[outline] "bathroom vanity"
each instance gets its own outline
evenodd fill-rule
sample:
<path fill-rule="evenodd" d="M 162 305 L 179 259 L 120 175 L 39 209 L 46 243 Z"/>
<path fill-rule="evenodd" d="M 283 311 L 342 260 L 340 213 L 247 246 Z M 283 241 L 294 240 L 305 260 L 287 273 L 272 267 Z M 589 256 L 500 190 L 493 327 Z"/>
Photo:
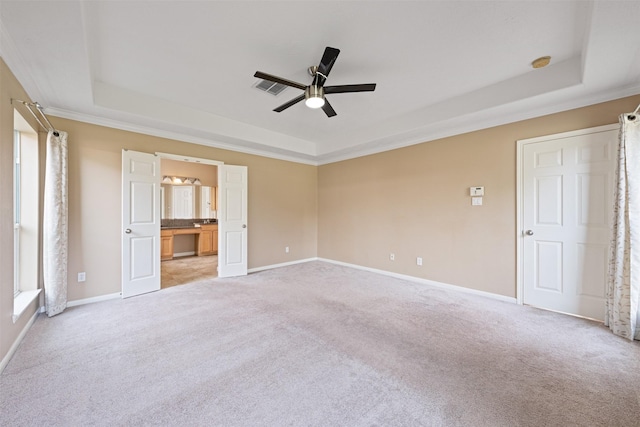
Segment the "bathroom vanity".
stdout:
<path fill-rule="evenodd" d="M 170 260 L 174 258 L 174 240 L 176 236 L 189 235 L 193 235 L 194 239 L 194 246 L 193 251 L 196 256 L 217 255 L 218 251 L 218 223 L 204 223 L 190 226 L 181 225 L 167 226 L 161 227 L 161 261 Z"/>

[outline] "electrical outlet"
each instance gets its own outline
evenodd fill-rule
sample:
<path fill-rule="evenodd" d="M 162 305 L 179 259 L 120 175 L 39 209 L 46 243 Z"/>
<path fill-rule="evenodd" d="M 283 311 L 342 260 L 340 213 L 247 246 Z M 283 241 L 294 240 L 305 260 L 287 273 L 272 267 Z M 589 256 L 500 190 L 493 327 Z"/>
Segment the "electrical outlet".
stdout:
<path fill-rule="evenodd" d="M 79 272 L 78 275 L 78 282 L 85 282 L 86 280 L 86 272 Z"/>
<path fill-rule="evenodd" d="M 395 261 L 395 255 L 394 253 L 390 253 L 390 257 L 388 258 L 392 261 Z"/>
<path fill-rule="evenodd" d="M 422 266 L 423 265 L 423 261 L 422 257 L 417 257 L 417 264 L 418 266 Z"/>
<path fill-rule="evenodd" d="M 286 246 L 285 249 L 285 253 L 289 253 L 289 246 Z"/>

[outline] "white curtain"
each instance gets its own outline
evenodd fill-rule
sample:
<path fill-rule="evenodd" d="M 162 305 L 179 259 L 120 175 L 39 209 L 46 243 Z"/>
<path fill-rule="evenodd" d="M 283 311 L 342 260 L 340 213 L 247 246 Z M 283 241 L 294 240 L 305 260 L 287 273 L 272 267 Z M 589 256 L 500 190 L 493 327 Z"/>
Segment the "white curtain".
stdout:
<path fill-rule="evenodd" d="M 44 191 L 43 246 L 45 305 L 46 313 L 50 317 L 60 313 L 67 307 L 67 272 L 68 250 L 68 165 L 67 132 L 60 132 L 58 137 L 51 130 L 47 136 L 46 151 L 46 161 Z"/>
<path fill-rule="evenodd" d="M 626 338 L 640 340 L 640 165 L 640 115 L 634 113 L 620 115 L 620 129 L 616 176 L 617 182 L 614 194 L 614 222 L 612 231 L 606 303 L 605 324 L 616 334 Z"/>

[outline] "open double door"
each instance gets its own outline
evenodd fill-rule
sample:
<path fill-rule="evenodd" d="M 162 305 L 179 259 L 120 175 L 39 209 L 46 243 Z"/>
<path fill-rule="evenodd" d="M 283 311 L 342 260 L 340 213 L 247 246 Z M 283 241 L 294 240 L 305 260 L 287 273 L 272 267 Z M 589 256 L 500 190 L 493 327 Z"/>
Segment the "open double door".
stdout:
<path fill-rule="evenodd" d="M 160 167 L 160 159 L 158 155 L 127 150 L 123 150 L 122 155 L 122 298 L 160 290 L 160 220 L 161 216 L 160 193 L 161 178 Z M 218 277 L 224 277 L 247 275 L 247 166 L 217 165 L 218 171 L 218 216 L 219 232 Z"/>

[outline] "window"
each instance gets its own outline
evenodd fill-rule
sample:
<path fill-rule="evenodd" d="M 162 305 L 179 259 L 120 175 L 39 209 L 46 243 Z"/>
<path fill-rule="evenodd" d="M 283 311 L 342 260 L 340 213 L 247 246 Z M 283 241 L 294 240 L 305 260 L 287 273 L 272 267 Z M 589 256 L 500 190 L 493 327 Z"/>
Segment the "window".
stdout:
<path fill-rule="evenodd" d="M 14 323 L 26 309 L 39 295 L 39 278 L 41 270 L 39 263 L 40 243 L 40 206 L 39 202 L 40 186 L 38 134 L 18 112 L 14 109 L 14 155 L 13 186 L 14 248 L 14 304 L 13 317 Z"/>
<path fill-rule="evenodd" d="M 20 249 L 20 132 L 14 129 L 14 172 L 13 176 L 14 186 L 13 192 L 14 218 L 14 298 L 20 293 L 20 288 L 19 284 L 20 280 L 19 257 Z"/>

